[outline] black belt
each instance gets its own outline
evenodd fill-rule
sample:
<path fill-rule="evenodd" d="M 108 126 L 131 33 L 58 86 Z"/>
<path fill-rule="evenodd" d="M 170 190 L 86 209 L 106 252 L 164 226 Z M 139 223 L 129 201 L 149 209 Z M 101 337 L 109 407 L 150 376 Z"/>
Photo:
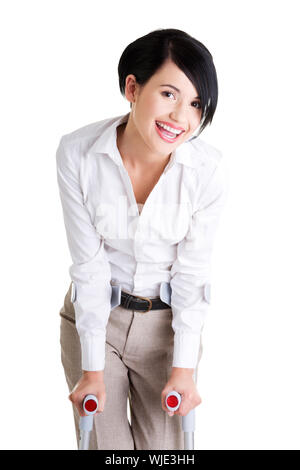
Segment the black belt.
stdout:
<path fill-rule="evenodd" d="M 124 308 L 143 312 L 147 312 L 151 310 L 167 309 L 171 307 L 159 298 L 152 299 L 145 297 L 137 296 L 121 291 L 121 304 Z"/>

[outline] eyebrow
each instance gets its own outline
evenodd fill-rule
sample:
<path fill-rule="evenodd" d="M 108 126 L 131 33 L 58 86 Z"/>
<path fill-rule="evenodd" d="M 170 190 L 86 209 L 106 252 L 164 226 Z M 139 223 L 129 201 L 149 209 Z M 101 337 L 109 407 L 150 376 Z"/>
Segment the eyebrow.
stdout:
<path fill-rule="evenodd" d="M 170 87 L 174 89 L 179 93 L 180 93 L 180 90 L 176 87 L 170 84 L 163 84 L 159 86 L 166 86 Z M 193 99 L 200 99 L 200 96 L 197 96 Z"/>

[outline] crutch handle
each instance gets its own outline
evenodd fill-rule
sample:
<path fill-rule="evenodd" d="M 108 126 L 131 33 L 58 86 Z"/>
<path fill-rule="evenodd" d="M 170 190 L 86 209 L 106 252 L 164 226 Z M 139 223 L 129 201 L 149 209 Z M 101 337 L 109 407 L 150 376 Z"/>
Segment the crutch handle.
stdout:
<path fill-rule="evenodd" d="M 96 413 L 98 406 L 98 400 L 96 396 L 90 394 L 85 397 L 83 403 L 83 408 L 84 412 L 88 415 L 92 415 Z"/>
<path fill-rule="evenodd" d="M 173 390 L 167 394 L 165 402 L 166 406 L 169 411 L 174 411 L 178 410 L 179 407 L 182 399 L 180 394 L 177 392 Z M 194 432 L 195 430 L 195 409 L 192 409 L 186 416 L 182 416 L 182 427 L 184 432 Z"/>
<path fill-rule="evenodd" d="M 98 400 L 96 396 L 90 394 L 84 397 L 83 404 L 83 409 L 87 416 L 81 416 L 79 423 L 80 433 L 79 450 L 88 450 L 89 444 L 89 434 L 92 430 L 93 426 L 93 416 L 96 412 L 98 407 Z"/>
<path fill-rule="evenodd" d="M 177 392 L 173 390 L 174 391 L 169 392 L 166 397 L 165 404 L 168 410 L 171 411 L 175 411 L 179 408 L 181 401 L 181 395 Z"/>

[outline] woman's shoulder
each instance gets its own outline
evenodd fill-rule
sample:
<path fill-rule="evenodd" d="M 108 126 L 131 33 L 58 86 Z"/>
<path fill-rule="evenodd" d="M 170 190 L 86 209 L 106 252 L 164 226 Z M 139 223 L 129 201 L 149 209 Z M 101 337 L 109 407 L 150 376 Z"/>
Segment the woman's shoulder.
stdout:
<path fill-rule="evenodd" d="M 119 116 L 104 119 L 82 126 L 61 136 L 59 144 L 59 154 L 61 159 L 68 160 L 78 167 L 82 164 L 89 152 L 97 141 L 104 135 L 106 130 L 110 127 Z"/>
<path fill-rule="evenodd" d="M 94 122 L 87 124 L 65 134 L 61 138 L 65 145 L 73 145 L 80 144 L 85 141 L 89 141 L 98 137 L 101 133 L 115 118 L 107 118 L 99 121 Z"/>
<path fill-rule="evenodd" d="M 210 191 L 215 191 L 217 192 L 221 190 L 225 193 L 228 189 L 230 174 L 228 163 L 223 153 L 220 149 L 198 137 L 198 138 L 191 142 L 193 149 L 192 153 L 197 162 L 197 174 L 199 178 L 199 187 L 207 187 L 207 183 L 210 183 Z"/>
<path fill-rule="evenodd" d="M 223 156 L 222 151 L 210 143 L 198 137 L 190 142 L 192 155 L 196 162 L 199 162 L 199 166 L 203 166 L 203 163 L 207 163 L 211 162 L 213 164 L 218 164 Z"/>
<path fill-rule="evenodd" d="M 220 163 L 224 161 L 223 154 L 217 147 L 204 140 L 198 137 L 188 142 L 189 152 L 189 157 L 193 168 L 197 176 L 202 183 L 206 178 L 210 178 L 218 166 L 224 166 Z"/>

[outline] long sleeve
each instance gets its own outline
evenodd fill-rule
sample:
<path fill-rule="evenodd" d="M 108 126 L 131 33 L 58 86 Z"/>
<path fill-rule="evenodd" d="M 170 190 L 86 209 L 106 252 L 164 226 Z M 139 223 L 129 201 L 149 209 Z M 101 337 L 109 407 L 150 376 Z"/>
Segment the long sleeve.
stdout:
<path fill-rule="evenodd" d="M 104 369 L 105 361 L 105 351 L 106 327 L 110 313 L 111 297 L 111 274 L 110 265 L 104 247 L 104 241 L 97 232 L 92 222 L 88 211 L 85 205 L 80 183 L 80 157 L 65 140 L 64 135 L 60 141 L 56 154 L 57 178 L 68 244 L 73 263 L 68 270 L 75 289 L 75 296 L 73 303 L 75 312 L 76 326 L 80 338 L 82 357 L 82 369 L 88 371 Z"/>
<path fill-rule="evenodd" d="M 172 314 L 173 312 L 172 326 L 174 333 L 173 367 L 188 368 L 196 368 L 201 336 L 210 301 L 210 265 L 214 239 L 219 220 L 228 195 L 228 170 L 221 157 L 208 182 L 200 193 L 197 204 L 192 216 L 188 232 L 183 240 L 178 243 L 177 250 L 177 257 L 172 266 L 170 286 L 172 290 L 171 298 Z"/>

